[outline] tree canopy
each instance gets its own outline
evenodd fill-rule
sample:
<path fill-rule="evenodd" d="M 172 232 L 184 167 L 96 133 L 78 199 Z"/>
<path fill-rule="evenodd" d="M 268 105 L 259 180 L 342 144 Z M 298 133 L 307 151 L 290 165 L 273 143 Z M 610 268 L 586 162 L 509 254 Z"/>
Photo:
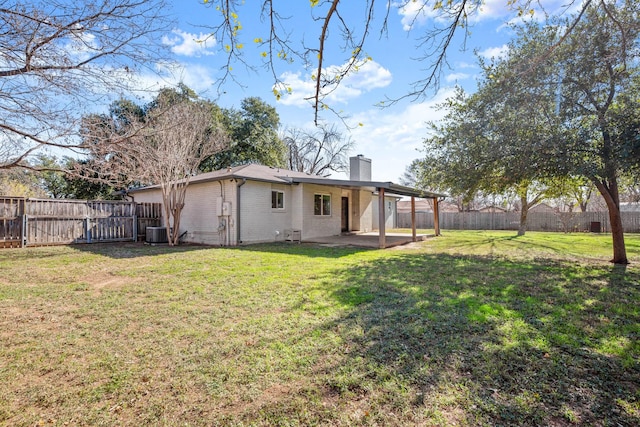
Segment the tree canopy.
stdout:
<path fill-rule="evenodd" d="M 448 103 L 449 115 L 427 142 L 430 155 L 424 164 L 433 166 L 445 184 L 456 190 L 500 189 L 507 185 L 562 178 L 581 177 L 593 183 L 607 203 L 614 242 L 614 262 L 622 264 L 627 262 L 621 219 L 618 183 L 620 176 L 638 170 L 638 132 L 637 119 L 640 115 L 638 72 L 640 22 L 635 4 L 616 5 L 603 2 L 594 2 L 580 12 L 580 19 L 573 17 L 543 25 L 532 23 L 517 28 L 517 36 L 509 46 L 508 56 L 484 65 L 484 76 L 476 93 L 470 96 L 461 93 Z"/>
<path fill-rule="evenodd" d="M 219 115 L 229 135 L 229 145 L 206 160 L 201 164 L 201 171 L 211 171 L 249 163 L 257 163 L 268 166 L 277 167 L 285 167 L 287 147 L 280 138 L 278 134 L 280 119 L 276 109 L 259 98 L 255 97 L 250 97 L 242 100 L 240 109 L 229 108 L 220 110 Z"/>

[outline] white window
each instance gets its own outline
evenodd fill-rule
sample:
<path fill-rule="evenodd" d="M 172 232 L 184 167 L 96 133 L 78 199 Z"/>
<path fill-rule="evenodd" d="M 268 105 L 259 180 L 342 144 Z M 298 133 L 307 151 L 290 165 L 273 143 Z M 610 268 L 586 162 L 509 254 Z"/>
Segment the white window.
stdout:
<path fill-rule="evenodd" d="M 271 202 L 272 204 L 272 209 L 284 209 L 284 192 L 275 190 L 272 190 Z"/>
<path fill-rule="evenodd" d="M 314 194 L 314 215 L 323 216 L 331 216 L 331 194 Z"/>

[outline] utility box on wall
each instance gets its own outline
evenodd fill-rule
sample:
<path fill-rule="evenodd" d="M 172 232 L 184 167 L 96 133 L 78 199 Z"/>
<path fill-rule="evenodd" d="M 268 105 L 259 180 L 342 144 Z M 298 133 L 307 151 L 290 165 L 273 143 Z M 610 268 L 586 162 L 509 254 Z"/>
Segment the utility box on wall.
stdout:
<path fill-rule="evenodd" d="M 216 212 L 217 216 L 230 216 L 231 214 L 231 203 L 229 202 L 225 202 L 222 197 L 218 197 L 216 200 Z"/>

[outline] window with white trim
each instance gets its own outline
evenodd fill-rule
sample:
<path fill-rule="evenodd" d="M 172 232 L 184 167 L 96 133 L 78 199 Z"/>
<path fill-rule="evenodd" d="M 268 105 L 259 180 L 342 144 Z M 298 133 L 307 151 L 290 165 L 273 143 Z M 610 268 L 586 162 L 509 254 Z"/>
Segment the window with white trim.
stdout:
<path fill-rule="evenodd" d="M 271 195 L 272 193 L 272 202 L 271 200 L 272 205 L 272 209 L 284 209 L 284 192 L 282 191 L 272 190 Z"/>
<path fill-rule="evenodd" d="M 314 194 L 314 215 L 321 216 L 331 216 L 331 194 Z"/>

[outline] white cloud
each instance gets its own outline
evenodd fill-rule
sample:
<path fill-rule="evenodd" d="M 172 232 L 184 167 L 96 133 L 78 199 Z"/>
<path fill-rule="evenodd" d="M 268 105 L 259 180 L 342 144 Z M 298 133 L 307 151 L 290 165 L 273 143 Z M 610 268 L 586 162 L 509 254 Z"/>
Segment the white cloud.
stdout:
<path fill-rule="evenodd" d="M 86 60 L 98 53 L 100 49 L 96 36 L 90 32 L 78 30 L 70 34 L 64 46 L 69 55 L 80 61 Z"/>
<path fill-rule="evenodd" d="M 510 13 L 512 13 L 512 11 L 505 0 L 486 0 L 479 8 L 476 13 L 471 16 L 472 22 L 478 22 L 483 20 L 500 18 L 506 16 Z"/>
<path fill-rule="evenodd" d="M 402 6 L 395 4 L 398 6 L 398 12 L 401 17 L 401 22 L 404 30 L 409 31 L 413 27 L 422 25 L 431 19 L 435 19 L 438 15 L 433 11 L 433 7 L 426 1 L 411 1 L 413 2 L 408 2 Z"/>
<path fill-rule="evenodd" d="M 372 90 L 388 86 L 392 80 L 391 72 L 374 61 L 366 61 L 342 80 L 337 90 L 333 87 L 328 88 L 323 92 L 325 104 L 344 104 Z M 284 95 L 280 100 L 281 104 L 302 107 L 308 107 L 310 102 L 305 99 L 311 97 L 315 94 L 315 82 L 310 74 L 285 72 L 280 77 L 286 87 L 291 89 L 291 93 Z M 344 66 L 328 66 L 324 71 L 327 75 L 338 74 Z"/>
<path fill-rule="evenodd" d="M 424 25 L 430 21 L 435 21 L 443 24 L 450 23 L 452 19 L 452 14 L 442 14 L 441 10 L 433 11 L 434 3 L 428 0 L 416 0 L 411 2 L 393 3 L 398 9 L 398 13 L 401 17 L 401 23 L 405 31 Z M 502 19 L 512 22 L 520 22 L 522 18 L 517 17 L 518 12 L 515 6 L 510 6 L 506 0 L 485 0 L 478 9 L 474 11 L 475 2 L 471 2 L 467 7 L 468 18 L 471 23 L 476 23 L 489 20 Z M 582 1 L 550 0 L 539 0 L 530 4 L 530 8 L 534 10 L 533 19 L 542 20 L 546 14 L 552 15 L 571 15 L 582 6 Z M 460 4 L 459 0 L 454 2 L 454 8 Z M 525 13 L 525 17 L 529 15 Z"/>
<path fill-rule="evenodd" d="M 373 180 L 398 182 L 400 176 L 404 173 L 406 166 L 410 164 L 412 160 L 424 156 L 421 152 L 424 138 L 428 136 L 428 122 L 440 120 L 446 112 L 437 110 L 435 106 L 453 94 L 453 89 L 442 89 L 433 99 L 420 103 L 413 103 L 402 109 L 393 108 L 370 110 L 356 115 L 349 121 L 353 123 L 362 123 L 364 126 L 358 127 L 351 132 L 351 136 L 356 144 L 355 151 L 372 159 Z"/>
<path fill-rule="evenodd" d="M 156 95 L 156 91 L 165 87 L 175 87 L 179 83 L 183 83 L 200 95 L 207 97 L 207 91 L 211 91 L 217 83 L 215 76 L 216 71 L 202 65 L 181 63 L 159 63 L 155 65 L 155 73 L 150 71 L 146 73 L 142 73 L 134 77 L 132 87 L 137 96 L 147 100 L 151 99 Z"/>
<path fill-rule="evenodd" d="M 442 24 L 447 24 L 451 22 L 460 2 L 456 1 L 450 9 L 451 13 L 443 13 L 443 9 L 433 10 L 434 2 L 426 0 L 419 0 L 401 4 L 397 3 L 394 5 L 398 7 L 398 13 L 401 17 L 401 23 L 405 31 L 424 25 L 430 21 L 435 21 Z M 466 7 L 468 18 L 470 22 L 478 22 L 487 19 L 494 19 L 503 17 L 510 13 L 510 11 L 505 0 L 487 0 L 476 10 L 475 2 L 469 3 Z"/>
<path fill-rule="evenodd" d="M 455 68 L 460 69 L 473 69 L 477 68 L 477 64 L 475 63 L 463 62 L 461 61 L 456 63 Z"/>
<path fill-rule="evenodd" d="M 216 39 L 210 34 L 203 33 L 197 34 L 189 33 L 175 28 L 172 32 L 173 36 L 162 36 L 162 43 L 167 46 L 170 46 L 173 53 L 184 56 L 193 57 L 197 57 L 211 55 L 215 53 L 212 49 L 216 46 Z"/>
<path fill-rule="evenodd" d="M 479 55 L 485 58 L 490 59 L 494 58 L 499 59 L 503 59 L 507 57 L 509 51 L 508 47 L 505 43 L 504 45 L 495 47 L 488 48 L 480 52 L 479 51 Z"/>
<path fill-rule="evenodd" d="M 469 78 L 470 76 L 469 74 L 463 73 L 453 73 L 446 76 L 445 79 L 448 83 L 454 83 L 461 80 L 465 80 Z"/>

